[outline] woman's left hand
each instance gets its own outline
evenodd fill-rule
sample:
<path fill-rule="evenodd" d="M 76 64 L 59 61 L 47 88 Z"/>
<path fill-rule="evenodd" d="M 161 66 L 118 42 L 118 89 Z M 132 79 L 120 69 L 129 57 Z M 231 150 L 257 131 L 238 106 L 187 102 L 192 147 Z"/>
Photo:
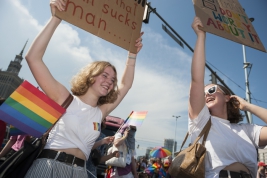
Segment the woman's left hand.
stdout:
<path fill-rule="evenodd" d="M 105 137 L 103 140 L 103 144 L 109 144 L 113 142 L 114 138 L 114 136 L 107 136 L 109 137 Z"/>
<path fill-rule="evenodd" d="M 239 109 L 244 110 L 242 111 L 247 111 L 247 110 L 249 103 L 240 97 L 235 95 L 231 95 L 230 98 L 236 100 L 233 102 L 237 101 L 235 102 L 239 102 Z"/>
<path fill-rule="evenodd" d="M 135 55 L 135 53 L 128 52 L 130 53 L 127 55 L 134 57 L 136 57 L 138 52 L 142 49 L 143 46 L 142 41 L 142 36 L 144 33 L 145 32 L 141 32 L 139 37 L 136 41 L 135 47 L 136 46 L 137 47 L 137 51 Z"/>
<path fill-rule="evenodd" d="M 145 32 L 141 32 L 140 35 L 140 37 L 136 40 L 136 44 L 135 45 L 137 48 L 137 53 L 141 50 L 143 46 L 142 41 L 142 36 L 144 33 Z"/>

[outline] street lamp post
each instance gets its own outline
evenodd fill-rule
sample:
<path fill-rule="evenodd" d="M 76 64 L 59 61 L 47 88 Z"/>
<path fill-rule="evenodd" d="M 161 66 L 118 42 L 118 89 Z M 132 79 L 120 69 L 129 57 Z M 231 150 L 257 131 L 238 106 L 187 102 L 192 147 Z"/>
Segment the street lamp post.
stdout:
<path fill-rule="evenodd" d="M 244 66 L 243 66 L 245 74 L 245 78 L 246 92 L 246 98 L 247 102 L 251 103 L 251 99 L 250 95 L 249 84 L 248 75 L 247 68 L 252 66 L 251 65 L 251 64 L 246 61 L 246 54 L 245 45 L 242 45 L 243 50 Z M 252 115 L 251 112 L 247 111 L 248 119 L 249 123 L 253 123 L 252 119 Z"/>
<path fill-rule="evenodd" d="M 249 81 L 248 79 L 249 75 L 247 69 L 248 68 L 250 68 L 251 70 L 252 65 L 252 63 L 251 65 L 248 61 L 247 63 L 246 56 L 246 52 L 245 45 L 242 45 L 243 52 L 243 56 L 244 64 L 243 66 L 245 74 L 245 78 L 246 92 L 246 98 L 247 102 L 251 103 L 251 98 L 250 93 L 251 95 L 249 88 Z M 253 123 L 252 116 L 251 112 L 247 111 L 248 119 L 249 123 Z M 254 18 L 249 18 L 250 22 L 253 22 L 254 20 Z"/>
<path fill-rule="evenodd" d="M 182 116 L 173 116 L 175 115 L 171 116 L 176 118 L 175 132 L 175 138 L 174 136 L 175 139 L 174 140 L 172 154 L 172 158 L 174 158 L 174 153 L 176 142 L 176 133 L 177 123 L 177 119 Z"/>

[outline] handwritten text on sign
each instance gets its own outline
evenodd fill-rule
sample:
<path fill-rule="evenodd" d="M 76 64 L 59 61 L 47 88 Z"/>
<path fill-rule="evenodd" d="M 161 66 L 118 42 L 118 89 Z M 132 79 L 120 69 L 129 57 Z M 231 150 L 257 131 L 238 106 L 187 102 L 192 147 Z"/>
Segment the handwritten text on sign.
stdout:
<path fill-rule="evenodd" d="M 57 11 L 55 15 L 60 18 L 68 22 L 93 34 L 102 38 L 127 50 L 131 52 L 136 53 L 135 40 L 139 37 L 142 24 L 143 17 L 145 6 L 146 0 L 68 0 L 66 6 L 66 11 L 62 12 Z"/>
<path fill-rule="evenodd" d="M 250 20 L 247 16 L 244 10 L 237 0 L 194 0 L 194 5 L 196 14 L 201 20 L 204 26 L 203 30 L 231 40 L 251 47 L 262 51 L 267 52 L 266 51 Z"/>

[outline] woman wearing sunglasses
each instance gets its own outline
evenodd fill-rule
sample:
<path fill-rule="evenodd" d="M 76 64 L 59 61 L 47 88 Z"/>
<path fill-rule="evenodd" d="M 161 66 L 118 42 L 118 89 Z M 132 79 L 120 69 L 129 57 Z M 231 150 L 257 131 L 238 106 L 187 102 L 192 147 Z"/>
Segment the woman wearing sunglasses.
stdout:
<path fill-rule="evenodd" d="M 198 28 L 198 26 L 203 26 L 199 18 L 195 17 L 192 27 L 197 35 L 195 50 L 192 61 L 191 72 L 192 77 L 190 89 L 189 108 L 189 132 L 191 135 L 191 141 L 194 141 L 208 121 L 211 115 L 211 120 L 212 124 L 209 132 L 205 146 L 207 150 L 205 161 L 205 178 L 229 178 L 242 177 L 255 178 L 257 171 L 257 153 L 256 148 L 267 145 L 267 127 L 264 127 L 251 124 L 236 124 L 243 119 L 239 110 L 248 111 L 260 118 L 267 123 L 267 110 L 258 106 L 249 103 L 237 96 L 232 95 L 226 88 L 220 85 L 211 84 L 204 86 L 205 62 L 205 43 L 206 33 Z"/>

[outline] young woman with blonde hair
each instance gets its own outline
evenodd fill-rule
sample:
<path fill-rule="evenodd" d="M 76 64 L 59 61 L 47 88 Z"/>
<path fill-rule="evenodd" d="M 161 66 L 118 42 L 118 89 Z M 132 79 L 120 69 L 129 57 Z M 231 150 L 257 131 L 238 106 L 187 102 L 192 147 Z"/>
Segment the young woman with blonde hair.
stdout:
<path fill-rule="evenodd" d="M 134 75 L 135 65 L 137 54 L 129 52 L 123 76 L 122 77 L 121 84 L 117 87 L 117 73 L 115 67 L 108 62 L 102 61 L 94 62 L 83 68 L 73 79 L 71 83 L 71 89 L 74 99 L 63 116 L 54 127 L 51 131 L 44 149 L 38 158 L 27 172 L 26 178 L 67 177 L 72 177 L 87 178 L 87 175 L 85 163 L 89 156 L 92 148 L 101 131 L 93 126 L 97 125 L 100 129 L 101 120 L 117 107 L 132 86 Z M 59 104 L 62 104 L 69 95 L 69 91 L 52 76 L 42 59 L 49 42 L 54 32 L 60 23 L 62 21 L 53 15 L 44 28 L 35 39 L 26 56 L 27 62 L 38 84 L 45 93 L 49 97 Z M 50 3 L 52 14 L 55 14 L 56 9 L 63 11 L 66 3 L 62 0 L 51 0 Z M 136 42 L 137 53 L 142 49 L 142 32 Z"/>

